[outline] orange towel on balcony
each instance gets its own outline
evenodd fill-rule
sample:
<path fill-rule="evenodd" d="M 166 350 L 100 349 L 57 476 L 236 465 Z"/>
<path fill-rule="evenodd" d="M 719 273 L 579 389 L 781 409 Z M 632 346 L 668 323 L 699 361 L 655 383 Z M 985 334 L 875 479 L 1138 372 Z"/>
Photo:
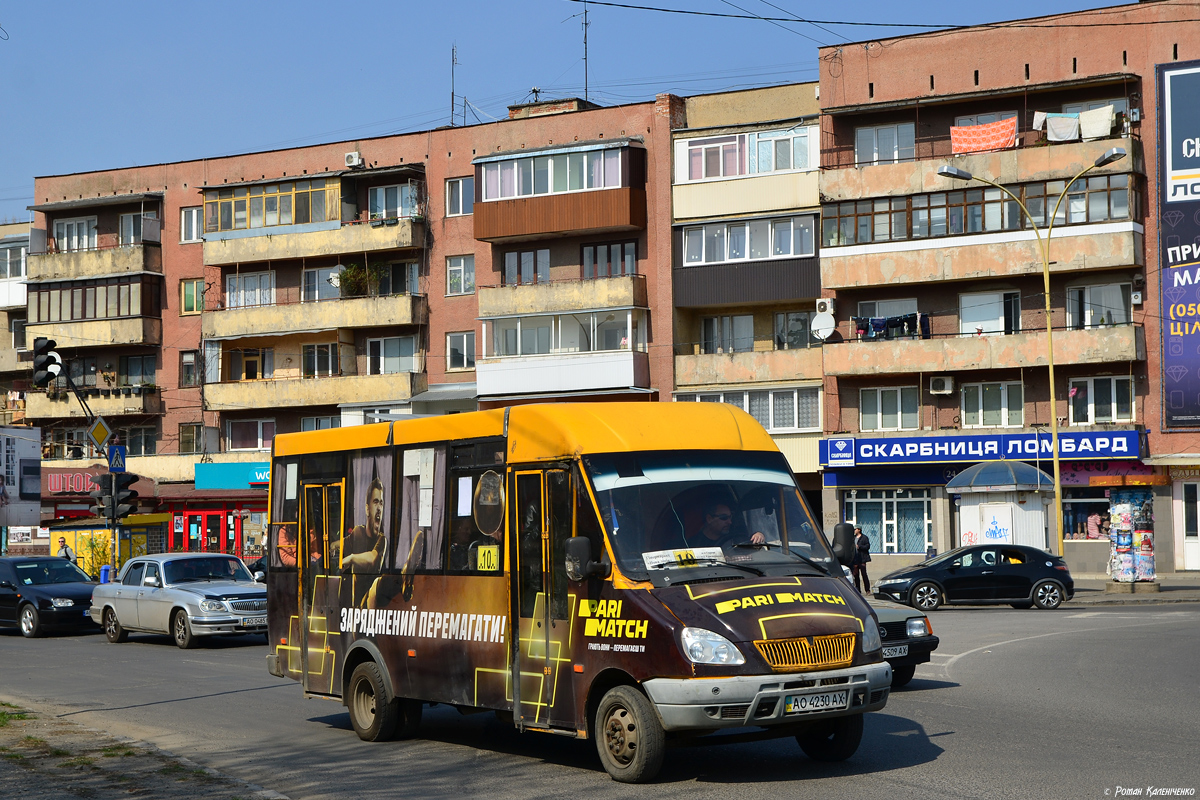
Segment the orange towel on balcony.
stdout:
<path fill-rule="evenodd" d="M 951 127 L 952 152 L 956 154 L 988 151 L 1009 148 L 1016 145 L 1017 118 L 1013 117 L 995 122 L 969 126 Z"/>

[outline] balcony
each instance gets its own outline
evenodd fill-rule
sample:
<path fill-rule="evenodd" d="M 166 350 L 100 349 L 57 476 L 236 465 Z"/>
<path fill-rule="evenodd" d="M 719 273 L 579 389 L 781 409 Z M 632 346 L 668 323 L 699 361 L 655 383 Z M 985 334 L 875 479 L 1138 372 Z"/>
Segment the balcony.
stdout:
<path fill-rule="evenodd" d="M 818 187 L 818 170 L 807 172 L 768 174 L 726 180 L 676 184 L 672 189 L 674 218 L 677 222 L 692 219 L 779 212 L 793 213 L 795 209 L 818 206 L 820 202 Z"/>
<path fill-rule="evenodd" d="M 476 203 L 474 207 L 474 235 L 477 240 L 495 242 L 516 241 L 558 234 L 575 235 L 624 232 L 645 229 L 647 222 L 646 193 L 643 188 L 619 188 L 545 195 Z"/>
<path fill-rule="evenodd" d="M 2 348 L 0 351 L 0 374 L 5 374 L 17 372 L 31 372 L 32 368 L 32 351 L 24 350 L 20 351 L 10 348 Z M 26 359 L 21 359 L 23 355 Z"/>
<path fill-rule="evenodd" d="M 681 355 L 675 357 L 676 385 L 678 389 L 748 383 L 771 383 L 822 378 L 822 349 L 818 348 L 745 352 L 741 353 Z"/>
<path fill-rule="evenodd" d="M 335 405 L 346 403 L 360 403 L 376 400 L 382 403 L 404 402 L 426 388 L 426 376 L 421 373 L 399 373 L 386 375 L 364 375 L 306 379 L 298 378 L 217 383 L 205 385 L 206 411 L 240 411 L 256 408 L 261 409 Z"/>
<path fill-rule="evenodd" d="M 43 253 L 39 254 L 31 253 L 27 256 L 29 280 L 35 282 L 84 279 L 145 272 L 162 273 L 162 259 L 160 246 L 156 242 L 85 250 Z"/>
<path fill-rule="evenodd" d="M 249 230 L 206 234 L 203 249 L 204 264 L 214 266 L 337 255 L 370 253 L 423 246 L 424 238 L 424 220 L 411 218 L 346 224 L 335 222 L 273 228 L 257 228 Z"/>
<path fill-rule="evenodd" d="M 428 317 L 428 305 L 425 296 L 404 294 L 327 300 L 318 302 L 225 309 L 207 312 L 202 317 L 202 330 L 204 339 L 227 339 L 251 336 L 299 333 L 347 328 L 424 325 Z"/>
<path fill-rule="evenodd" d="M 161 395 L 155 390 L 138 387 L 139 394 L 133 394 L 133 390 L 127 387 L 121 389 L 81 390 L 93 414 L 106 417 L 118 417 L 128 415 L 154 415 L 164 413 Z M 52 395 L 48 392 L 29 392 L 26 396 L 26 417 L 33 419 L 84 419 L 85 415 L 81 406 L 73 393 L 69 391 L 59 391 Z M 92 395 L 91 391 L 99 391 L 99 395 Z"/>
<path fill-rule="evenodd" d="M 579 280 L 566 280 L 514 286 L 479 287 L 478 292 L 479 317 L 488 318 L 559 312 L 585 311 L 612 308 L 647 308 L 646 278 L 642 275 L 625 276 Z"/>
<path fill-rule="evenodd" d="M 477 393 L 482 397 L 493 396 L 572 392 L 649 387 L 649 362 L 647 353 L 628 350 L 614 350 L 580 353 L 570 353 L 482 359 L 476 362 Z"/>
<path fill-rule="evenodd" d="M 928 339 L 907 339 L 845 342 L 840 344 L 826 344 L 822 349 L 825 374 L 835 376 L 865 376 L 879 374 L 945 373 L 965 371 L 1047 366 L 1045 332 L 1035 331 L 1012 335 L 962 336 Z M 1139 361 L 1146 358 L 1144 331 L 1140 324 L 1079 330 L 1056 330 L 1053 334 L 1054 359 L 1057 366 Z"/>
<path fill-rule="evenodd" d="M 27 341 L 32 342 L 34 337 L 44 336 L 55 341 L 59 349 L 104 347 L 114 345 L 162 345 L 162 319 L 147 317 L 130 317 L 126 318 L 39 323 L 32 323 L 27 326 Z"/>

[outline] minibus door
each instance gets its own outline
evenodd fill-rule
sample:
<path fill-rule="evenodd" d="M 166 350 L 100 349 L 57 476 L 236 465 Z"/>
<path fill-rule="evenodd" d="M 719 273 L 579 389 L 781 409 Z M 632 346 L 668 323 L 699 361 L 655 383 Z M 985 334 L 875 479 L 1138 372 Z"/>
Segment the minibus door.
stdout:
<path fill-rule="evenodd" d="M 519 625 L 519 644 L 516 668 L 519 676 L 519 708 L 515 710 L 521 724 L 529 726 L 575 729 L 570 620 L 574 598 L 569 596 L 563 553 L 565 542 L 573 533 L 571 474 L 566 468 L 534 471 L 518 471 L 515 476 L 516 485 L 513 526 L 518 566 L 516 570 Z"/>
<path fill-rule="evenodd" d="M 301 557 L 298 561 L 301 591 L 301 621 L 304 643 L 300 649 L 304 690 L 320 694 L 333 694 L 336 659 L 329 637 L 337 634 L 337 622 L 339 618 L 338 593 L 340 578 L 338 567 L 332 560 L 337 558 L 342 536 L 343 518 L 343 483 L 324 485 L 307 484 L 303 488 L 300 546 Z M 329 621 L 335 623 L 331 631 Z"/>

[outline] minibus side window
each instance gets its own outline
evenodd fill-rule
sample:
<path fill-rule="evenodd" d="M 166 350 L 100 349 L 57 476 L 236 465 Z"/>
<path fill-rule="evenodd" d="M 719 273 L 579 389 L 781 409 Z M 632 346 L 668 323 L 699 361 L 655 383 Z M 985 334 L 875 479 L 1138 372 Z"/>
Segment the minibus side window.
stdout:
<path fill-rule="evenodd" d="M 449 522 L 447 565 L 449 572 L 467 574 L 499 574 L 503 568 L 503 472 L 484 468 L 450 469 L 448 512 Z"/>
<path fill-rule="evenodd" d="M 551 567 L 550 608 L 552 620 L 564 620 L 568 618 L 568 578 L 566 573 L 565 550 L 565 541 L 572 537 L 573 529 L 571 484 L 570 477 L 571 473 L 565 470 L 551 470 L 546 473 L 550 515 L 550 549 Z"/>
<path fill-rule="evenodd" d="M 406 449 L 400 459 L 400 491 L 401 497 L 396 544 L 392 566 L 407 574 L 415 572 L 442 573 L 445 563 L 445 544 L 447 455 L 446 447 L 439 447 Z"/>
<path fill-rule="evenodd" d="M 268 547 L 270 568 L 295 570 L 297 562 L 299 507 L 299 464 L 296 459 L 276 460 L 272 474 L 271 523 L 268 528 Z"/>
<path fill-rule="evenodd" d="M 600 523 L 580 470 L 577 465 L 573 470 L 576 499 L 576 524 L 575 535 L 587 537 L 591 542 L 592 559 L 599 562 L 605 552 L 605 547 Z"/>
<path fill-rule="evenodd" d="M 351 455 L 348 494 L 345 502 L 347 514 L 342 540 L 339 544 L 340 556 L 338 565 L 344 573 L 378 574 L 388 566 L 395 501 L 393 479 L 393 449 L 386 448 L 358 451 Z"/>
<path fill-rule="evenodd" d="M 541 473 L 519 474 L 516 479 L 516 501 L 514 505 L 515 525 L 519 557 L 520 580 L 519 615 L 523 618 L 533 618 L 537 595 L 543 588 L 543 559 L 541 538 L 543 517 Z"/>

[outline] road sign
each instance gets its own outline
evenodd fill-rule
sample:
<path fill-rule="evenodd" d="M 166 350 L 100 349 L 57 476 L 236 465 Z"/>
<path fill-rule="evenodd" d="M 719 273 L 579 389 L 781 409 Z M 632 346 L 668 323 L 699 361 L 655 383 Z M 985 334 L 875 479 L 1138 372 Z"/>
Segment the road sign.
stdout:
<path fill-rule="evenodd" d="M 103 451 L 107 442 L 113 435 L 113 431 L 107 424 L 103 417 L 98 416 L 90 427 L 88 428 L 87 433 L 89 439 L 97 450 Z"/>
<path fill-rule="evenodd" d="M 124 473 L 126 461 L 126 446 L 122 445 L 110 445 L 108 448 L 108 457 L 109 471 L 113 473 Z"/>

